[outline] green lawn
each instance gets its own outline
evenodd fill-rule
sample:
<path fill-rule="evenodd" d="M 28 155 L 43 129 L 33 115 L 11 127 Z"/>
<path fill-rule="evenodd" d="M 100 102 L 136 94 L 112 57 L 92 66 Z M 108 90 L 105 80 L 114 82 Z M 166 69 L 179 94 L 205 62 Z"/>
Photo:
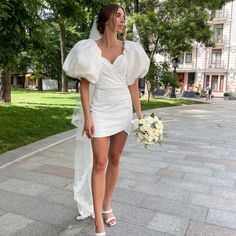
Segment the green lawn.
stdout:
<path fill-rule="evenodd" d="M 73 128 L 73 127 L 70 123 L 74 105 L 79 94 L 75 93 L 49 92 L 43 92 L 24 90 L 16 90 L 12 92 L 12 103 L 7 105 L 0 102 L 0 153 L 25 145 L 44 138 Z M 186 104 L 192 104 L 196 103 L 195 101 L 174 99 L 167 99 L 161 98 L 159 99 L 152 100 L 148 103 L 143 98 L 141 101 L 143 110 L 151 109 L 159 107 L 174 106 Z"/>

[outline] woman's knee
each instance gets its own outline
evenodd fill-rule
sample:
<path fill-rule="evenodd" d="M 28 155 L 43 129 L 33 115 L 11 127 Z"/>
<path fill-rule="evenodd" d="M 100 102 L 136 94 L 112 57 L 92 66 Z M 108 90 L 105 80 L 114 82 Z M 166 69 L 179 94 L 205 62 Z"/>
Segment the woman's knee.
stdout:
<path fill-rule="evenodd" d="M 111 163 L 112 164 L 116 166 L 119 165 L 120 161 L 120 153 L 113 153 L 109 155 L 109 160 Z"/>
<path fill-rule="evenodd" d="M 97 159 L 99 158 L 94 158 L 94 160 L 93 167 L 95 171 L 100 172 L 105 172 L 107 164 L 107 159 L 105 158 L 101 158 Z"/>

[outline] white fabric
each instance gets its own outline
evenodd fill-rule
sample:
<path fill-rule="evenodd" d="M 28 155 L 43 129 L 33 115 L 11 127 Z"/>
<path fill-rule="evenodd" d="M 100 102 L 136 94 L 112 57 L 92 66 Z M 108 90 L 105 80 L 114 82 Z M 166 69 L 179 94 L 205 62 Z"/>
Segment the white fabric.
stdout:
<path fill-rule="evenodd" d="M 63 67 L 67 75 L 77 78 L 86 78 L 90 83 L 90 106 L 91 112 L 95 126 L 95 137 L 109 136 L 123 130 L 129 133 L 132 117 L 132 106 L 131 99 L 127 85 L 132 85 L 136 79 L 144 77 L 148 70 L 149 66 L 149 59 L 141 46 L 137 43 L 125 41 L 123 54 L 117 57 L 112 65 L 106 58 L 102 57 L 101 52 L 95 41 L 91 39 L 87 39 L 79 42 L 75 45 L 68 55 Z M 92 150 L 90 141 L 86 136 L 82 136 L 82 132 L 84 123 L 84 118 L 81 108 L 78 114 L 78 110 L 74 113 L 72 121 L 78 127 L 76 141 L 75 164 L 74 198 L 77 202 L 78 208 L 80 215 L 77 219 L 82 219 L 92 215 L 94 216 L 92 199 L 91 186 L 92 154 Z"/>
<path fill-rule="evenodd" d="M 95 21 L 94 19 L 92 27 L 90 32 L 89 39 L 93 39 L 95 41 L 99 40 L 101 37 L 101 35 L 97 29 L 96 19 Z"/>
<path fill-rule="evenodd" d="M 123 130 L 129 134 L 132 118 L 132 103 L 130 93 L 126 81 L 128 66 L 126 58 L 124 55 L 119 55 L 116 59 L 112 65 L 106 58 L 102 57 L 102 63 L 100 75 L 99 79 L 95 86 L 95 91 L 92 99 L 91 108 L 91 113 L 95 127 L 94 137 L 103 137 L 110 136 L 119 132 Z"/>

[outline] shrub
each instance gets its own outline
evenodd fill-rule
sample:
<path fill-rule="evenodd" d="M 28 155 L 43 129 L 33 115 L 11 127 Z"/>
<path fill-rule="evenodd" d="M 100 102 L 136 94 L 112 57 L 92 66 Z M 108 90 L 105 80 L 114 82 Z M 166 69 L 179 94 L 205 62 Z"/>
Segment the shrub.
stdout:
<path fill-rule="evenodd" d="M 228 92 L 224 92 L 224 96 L 230 96 L 230 93 Z"/>

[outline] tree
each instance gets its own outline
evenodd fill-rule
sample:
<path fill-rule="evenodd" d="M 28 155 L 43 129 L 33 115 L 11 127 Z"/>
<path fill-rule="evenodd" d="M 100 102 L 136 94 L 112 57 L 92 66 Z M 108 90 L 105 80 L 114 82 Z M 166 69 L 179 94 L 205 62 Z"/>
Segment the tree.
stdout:
<path fill-rule="evenodd" d="M 34 10 L 37 4 L 37 0 L 32 1 L 28 0 L 19 1 L 15 0 L 7 1 L 9 0 L 2 0 L 0 4 L 0 67 L 2 70 L 2 85 L 0 94 L 1 98 L 4 102 L 11 102 L 11 71 L 18 68 L 16 63 L 17 57 L 23 49 L 25 49 L 29 43 L 30 35 L 32 35 L 31 29 L 33 29 L 33 25 L 36 17 L 38 16 L 34 14 L 35 10 Z"/>
<path fill-rule="evenodd" d="M 95 14 L 102 5 L 107 3 L 111 1 L 105 0 L 101 1 L 79 0 L 46 0 L 43 2 L 44 8 L 45 18 L 50 22 L 55 22 L 59 27 L 60 37 L 61 67 L 62 69 L 62 64 L 63 64 L 67 54 L 67 46 L 66 48 L 67 42 L 66 43 L 67 32 L 66 27 L 69 23 L 70 25 L 75 24 L 78 31 L 83 30 L 88 33 L 91 26 L 91 23 Z M 68 91 L 68 79 L 64 71 L 61 69 L 61 90 L 64 91 Z"/>
<path fill-rule="evenodd" d="M 175 1 L 167 0 L 163 1 L 155 0 L 134 0 L 134 5 L 139 12 L 133 15 L 132 20 L 136 24 L 138 31 L 140 37 L 146 51 L 150 55 L 151 65 L 155 65 L 153 57 L 157 53 L 164 55 L 168 55 L 171 57 L 179 57 L 183 52 L 190 51 L 196 41 L 207 46 L 213 45 L 212 40 L 212 31 L 209 22 L 214 16 L 216 10 L 221 8 L 226 3 L 231 0 L 214 1 L 208 0 L 190 0 L 192 1 L 180 0 Z M 152 73 L 151 69 L 149 73 Z M 150 78 L 149 74 L 147 78 Z"/>

